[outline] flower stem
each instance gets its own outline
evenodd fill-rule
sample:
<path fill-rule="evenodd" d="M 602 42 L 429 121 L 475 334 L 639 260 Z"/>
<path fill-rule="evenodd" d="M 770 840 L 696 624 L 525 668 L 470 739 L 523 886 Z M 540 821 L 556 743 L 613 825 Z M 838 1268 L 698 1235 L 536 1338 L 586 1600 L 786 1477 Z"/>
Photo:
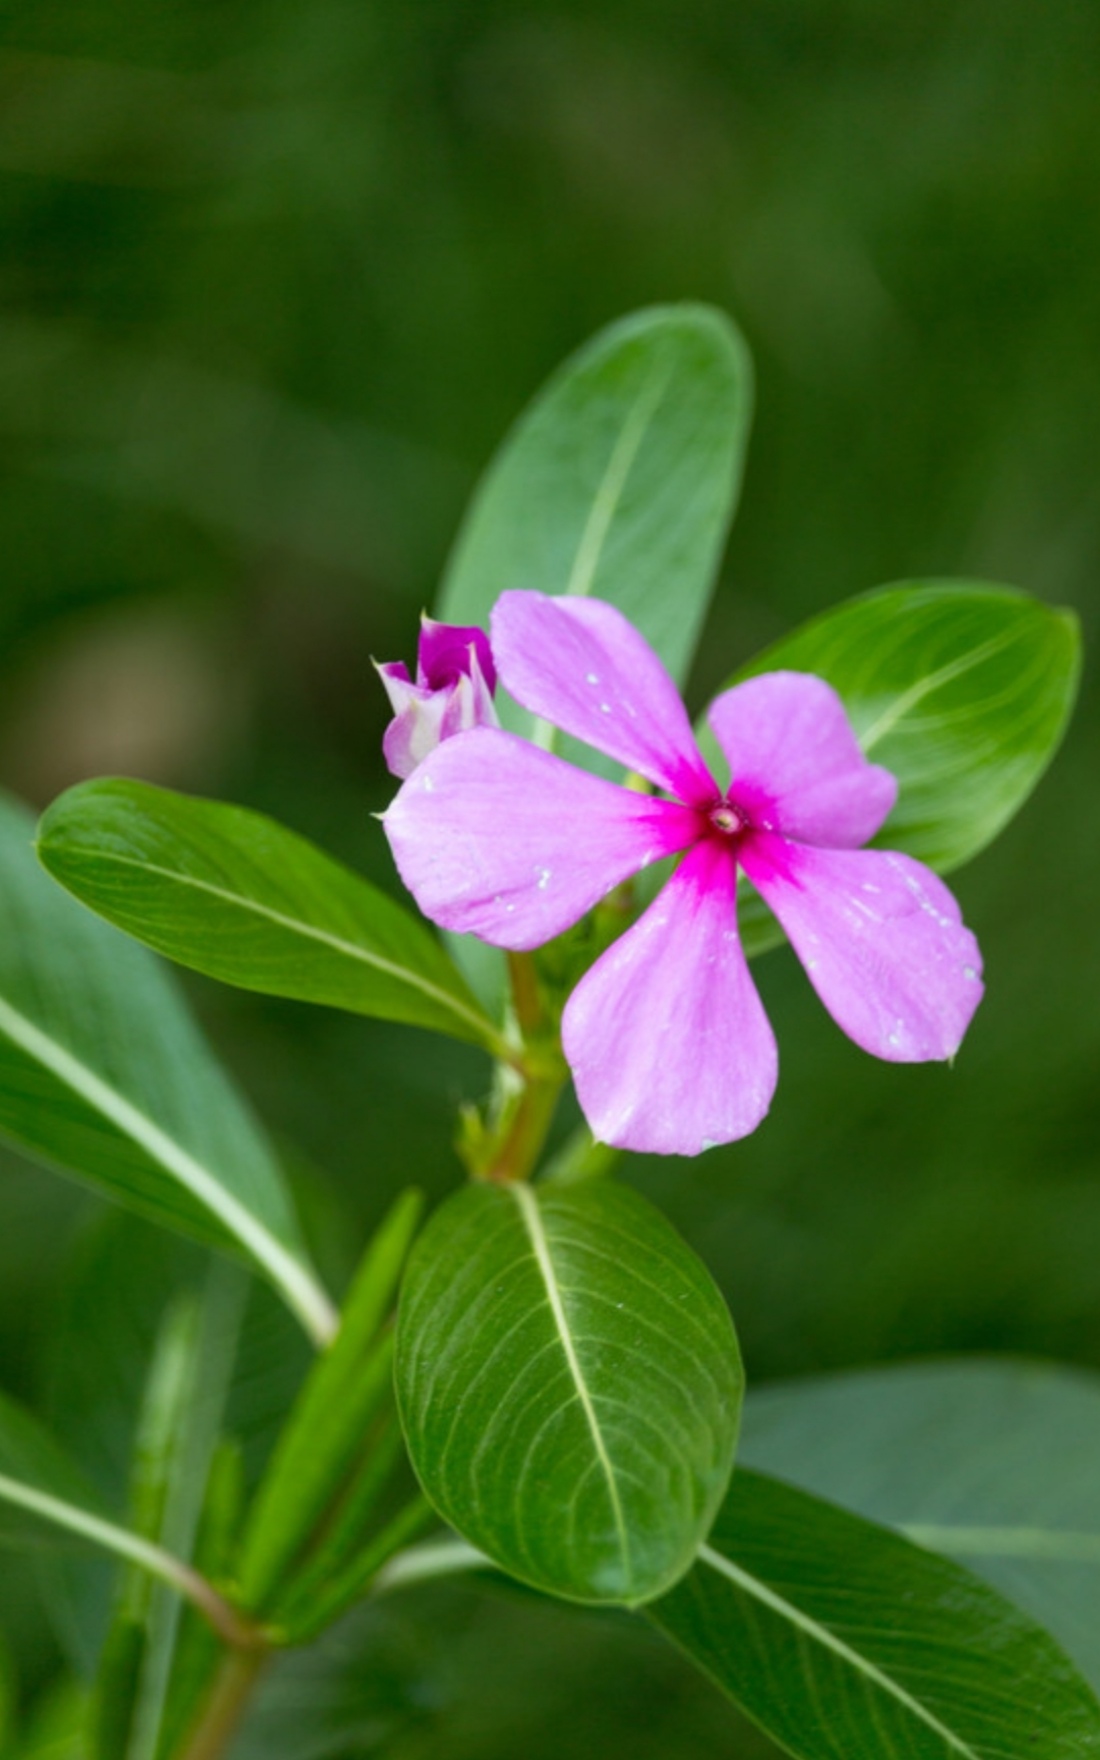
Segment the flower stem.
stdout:
<path fill-rule="evenodd" d="M 527 1178 L 533 1170 L 549 1129 L 564 1078 L 555 1074 L 529 1078 L 515 1103 L 505 1130 L 482 1177 L 496 1183 L 509 1183 Z"/>
<path fill-rule="evenodd" d="M 227 1651 L 214 1678 L 208 1698 L 179 1753 L 178 1760 L 222 1760 L 239 1726 L 252 1694 L 271 1653 L 268 1647 L 257 1643 L 249 1648 L 235 1647 Z"/>

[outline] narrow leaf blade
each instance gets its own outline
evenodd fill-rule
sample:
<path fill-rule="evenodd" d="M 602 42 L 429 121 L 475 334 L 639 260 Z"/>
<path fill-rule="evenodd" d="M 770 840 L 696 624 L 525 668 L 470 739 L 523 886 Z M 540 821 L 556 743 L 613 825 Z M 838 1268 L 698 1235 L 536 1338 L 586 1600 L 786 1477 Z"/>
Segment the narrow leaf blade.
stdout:
<path fill-rule="evenodd" d="M 28 1411 L 0 1393 L 0 1481 L 9 1481 L 16 1487 L 24 1485 L 53 1498 L 100 1513 L 96 1496 L 82 1473 L 48 1431 Z M 6 1499 L 0 1489 L 0 1545 L 33 1544 L 58 1537 L 56 1529 L 44 1525 L 44 1520 L 22 1505 Z"/>
<path fill-rule="evenodd" d="M 602 1181 L 584 1186 L 548 1188 L 472 1186 L 438 1210 L 412 1251 L 398 1314 L 397 1396 L 412 1460 L 428 1497 L 442 1516 L 511 1575 L 575 1601 L 637 1603 L 659 1592 L 686 1570 L 723 1494 L 733 1458 L 742 1387 L 740 1360 L 728 1311 L 707 1271 L 659 1213 L 629 1189 Z"/>
<path fill-rule="evenodd" d="M 985 1359 L 960 1359 L 825 1376 L 754 1390 L 746 1402 L 740 1459 L 903 1533 L 966 1564 L 1050 1630 L 1100 1693 L 1100 1375 L 1038 1362 Z"/>
<path fill-rule="evenodd" d="M 739 1469 L 718 1521 L 691 1574 L 668 1595 L 646 1609 L 648 1616 L 782 1747 L 801 1760 L 1030 1760 L 1081 1760 L 1100 1752 L 1100 1706 L 1052 1638 L 969 1573 L 885 1530 L 761 1475 Z"/>
<path fill-rule="evenodd" d="M 59 797 L 40 822 L 37 852 L 46 869 L 82 902 L 147 945 L 186 966 L 239 987 L 418 1025 L 492 1047 L 498 1038 L 453 964 L 429 931 L 404 908 L 305 840 L 258 813 L 137 782 L 108 778 L 79 785 Z"/>
<path fill-rule="evenodd" d="M 32 1155 L 99 1188 L 159 1223 L 247 1253 L 263 1269 L 314 1336 L 324 1335 L 331 1321 L 330 1307 L 308 1265 L 288 1194 L 269 1147 L 241 1101 L 203 1043 L 166 975 L 146 953 L 80 908 L 49 879 L 33 857 L 31 818 L 12 803 L 0 801 L 0 1131 Z"/>

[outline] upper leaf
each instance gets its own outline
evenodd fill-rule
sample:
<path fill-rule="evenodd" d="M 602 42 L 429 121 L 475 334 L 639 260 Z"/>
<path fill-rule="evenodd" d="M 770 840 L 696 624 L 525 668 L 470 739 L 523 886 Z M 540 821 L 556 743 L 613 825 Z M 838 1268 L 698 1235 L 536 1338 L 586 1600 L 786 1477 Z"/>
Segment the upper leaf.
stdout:
<path fill-rule="evenodd" d="M 838 690 L 865 753 L 894 774 L 899 784 L 898 802 L 874 844 L 910 854 L 943 874 L 969 860 L 994 839 L 1027 799 L 1058 749 L 1074 699 L 1080 667 L 1080 638 L 1076 618 L 1016 591 L 974 583 L 945 581 L 893 585 L 850 600 L 819 616 L 762 652 L 728 682 L 781 668 L 818 674 Z M 742 910 L 742 931 L 750 953 L 781 941 L 781 931 L 752 894 Z M 699 730 L 706 756 L 718 758 L 708 729 Z"/>
<path fill-rule="evenodd" d="M 80 908 L 50 881 L 33 857 L 31 819 L 11 803 L 0 802 L 0 1130 L 24 1149 L 169 1227 L 179 1228 L 214 1244 L 242 1249 L 265 1271 L 309 1330 L 320 1337 L 331 1326 L 331 1310 L 307 1263 L 288 1195 L 267 1143 L 202 1041 L 165 973 L 146 953 Z"/>
<path fill-rule="evenodd" d="M 656 1209 L 627 1188 L 603 1181 L 582 1187 L 470 1186 L 438 1210 L 412 1251 L 398 1311 L 397 1395 L 413 1464 L 430 1499 L 446 1520 L 511 1574 L 539 1588 L 579 1601 L 637 1603 L 659 1593 L 688 1568 L 725 1489 L 733 1458 L 742 1389 L 740 1362 L 728 1310 L 705 1268 Z"/>
<path fill-rule="evenodd" d="M 685 678 L 707 607 L 738 491 L 751 411 L 751 360 L 730 319 L 706 306 L 682 305 L 643 310 L 604 329 L 559 369 L 508 435 L 480 487 L 451 558 L 438 613 L 447 622 L 487 626 L 491 608 L 504 589 L 522 587 L 553 595 L 586 594 L 614 603 L 639 628 L 679 682 Z M 529 736 L 535 724 L 531 715 L 505 712 L 506 724 Z M 570 754 L 591 766 L 592 755 L 570 743 Z"/>
<path fill-rule="evenodd" d="M 960 1359 L 815 1378 L 756 1390 L 746 1403 L 741 1459 L 886 1524 L 967 1564 L 1051 1630 L 1100 1693 L 1100 1375 L 1040 1363 Z"/>
<path fill-rule="evenodd" d="M 690 1576 L 645 1611 L 752 1718 L 798 1760 L 1036 1760 L 1084 1760 L 1100 1752 L 1100 1706 L 1062 1652 L 1041 1629 L 962 1568 L 885 1530 L 765 1477 L 739 1469 L 717 1522 Z"/>
<path fill-rule="evenodd" d="M 472 1042 L 493 1045 L 497 1036 L 454 966 L 430 932 L 400 905 L 300 837 L 255 812 L 179 794 L 141 782 L 107 779 L 79 785 L 60 796 L 41 820 L 37 849 L 44 866 L 83 902 L 156 950 L 196 970 L 240 987 L 428 1027 Z"/>

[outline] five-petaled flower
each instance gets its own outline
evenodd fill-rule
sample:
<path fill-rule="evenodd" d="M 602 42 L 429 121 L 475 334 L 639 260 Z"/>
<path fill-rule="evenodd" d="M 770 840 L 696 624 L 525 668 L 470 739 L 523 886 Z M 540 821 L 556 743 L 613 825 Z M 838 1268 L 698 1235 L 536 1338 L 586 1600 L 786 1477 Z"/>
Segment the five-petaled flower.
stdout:
<path fill-rule="evenodd" d="M 426 915 L 446 927 L 512 950 L 535 949 L 576 922 L 614 886 L 666 855 L 683 856 L 655 900 L 580 980 L 563 1013 L 563 1044 L 583 1111 L 597 1139 L 632 1150 L 690 1154 L 752 1132 L 769 1108 L 777 1077 L 777 1049 L 742 950 L 736 922 L 736 872 L 741 869 L 776 914 L 827 1010 L 854 1042 L 886 1061 L 912 1062 L 952 1057 L 982 995 L 980 954 L 951 894 L 930 870 L 904 854 L 861 847 L 879 830 L 896 800 L 896 780 L 863 756 L 838 695 L 819 678 L 790 671 L 759 675 L 722 693 L 709 708 L 709 724 L 731 768 L 730 787 L 719 787 L 698 749 L 682 702 L 662 663 L 624 617 L 607 603 L 514 591 L 503 594 L 492 616 L 492 649 L 503 684 L 520 705 L 644 777 L 663 794 L 650 796 L 582 771 L 538 746 L 502 730 L 477 729 L 438 747 L 404 785 L 383 819 L 400 872 Z"/>
<path fill-rule="evenodd" d="M 478 726 L 496 728 L 499 724 L 493 704 L 496 674 L 488 638 L 480 628 L 447 625 L 422 615 L 415 684 L 403 662 L 380 663 L 376 666 L 395 714 L 383 737 L 383 750 L 390 772 L 402 779 L 408 778 L 427 755 L 443 741 Z"/>

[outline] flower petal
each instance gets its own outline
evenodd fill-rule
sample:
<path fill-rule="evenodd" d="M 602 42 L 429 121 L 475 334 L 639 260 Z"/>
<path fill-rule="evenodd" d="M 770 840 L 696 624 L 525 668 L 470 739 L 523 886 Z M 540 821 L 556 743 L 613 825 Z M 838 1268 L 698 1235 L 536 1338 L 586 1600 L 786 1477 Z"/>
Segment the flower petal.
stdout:
<path fill-rule="evenodd" d="M 976 939 L 963 924 L 955 898 L 929 868 L 897 852 L 817 850 L 762 833 L 746 839 L 738 854 L 746 873 L 779 919 L 826 1008 L 848 1036 L 867 1051 L 888 1061 L 907 1062 L 947 1059 L 955 1054 L 982 995 L 981 958 Z"/>
<path fill-rule="evenodd" d="M 382 818 L 401 876 L 426 915 L 445 928 L 474 934 L 495 945 L 521 951 L 539 946 L 571 926 L 614 886 L 649 863 L 686 847 L 698 834 L 697 816 L 687 808 L 637 793 L 588 774 L 516 736 L 480 727 L 442 743 L 423 761 Z"/>
<path fill-rule="evenodd" d="M 490 695 L 495 691 L 496 673 L 489 638 L 481 628 L 476 626 L 454 626 L 439 622 L 424 614 L 421 618 L 421 632 L 418 647 L 418 683 L 437 690 L 472 672 L 476 663 Z"/>
<path fill-rule="evenodd" d="M 435 693 L 409 681 L 407 669 L 401 661 L 376 665 L 395 713 L 383 736 L 383 753 L 390 773 L 402 779 L 409 777 L 423 759 L 444 738 L 444 723 L 449 701 L 449 692 Z"/>
<path fill-rule="evenodd" d="M 819 847 L 858 848 L 876 833 L 894 805 L 898 787 L 891 773 L 864 758 L 839 696 L 826 682 L 810 674 L 780 671 L 755 677 L 719 695 L 708 712 L 708 720 L 731 768 L 730 798 L 765 828 Z"/>
<path fill-rule="evenodd" d="M 766 1115 L 778 1077 L 775 1040 L 747 966 L 736 927 L 734 863 L 730 851 L 708 841 L 692 850 L 642 917 L 598 960 L 574 991 L 563 1016 L 563 1046 L 575 1078 L 579 1103 L 597 1139 L 634 1151 L 689 1155 L 751 1133 Z"/>
<path fill-rule="evenodd" d="M 509 591 L 502 594 L 492 613 L 492 646 L 503 685 L 522 706 L 690 804 L 708 805 L 720 793 L 700 754 L 680 694 L 657 655 L 619 611 L 603 601 L 584 598 L 554 598 L 531 591 Z"/>

